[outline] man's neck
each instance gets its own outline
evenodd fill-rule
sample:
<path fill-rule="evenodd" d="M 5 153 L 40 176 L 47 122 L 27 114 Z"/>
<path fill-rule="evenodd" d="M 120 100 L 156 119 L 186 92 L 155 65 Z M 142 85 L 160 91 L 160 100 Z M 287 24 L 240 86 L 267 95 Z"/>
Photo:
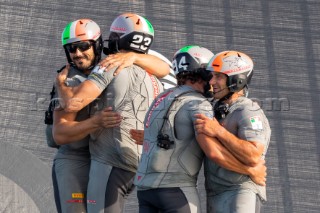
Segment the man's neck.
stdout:
<path fill-rule="evenodd" d="M 80 69 L 76 66 L 74 66 L 75 69 L 81 72 L 86 75 L 89 75 L 90 74 L 92 70 L 86 69 L 88 70 L 82 70 Z"/>
<path fill-rule="evenodd" d="M 89 75 L 91 72 L 91 70 L 86 70 L 82 72 L 86 75 Z"/>
<path fill-rule="evenodd" d="M 229 105 L 231 105 L 239 99 L 239 97 L 240 97 L 244 96 L 243 91 L 243 90 L 236 92 L 233 94 L 232 95 L 230 98 L 223 102 Z"/>
<path fill-rule="evenodd" d="M 192 81 L 187 80 L 189 81 L 186 81 L 185 85 L 192 87 L 193 89 L 201 93 L 203 93 L 203 84 L 198 82 L 192 83 L 190 82 Z"/>

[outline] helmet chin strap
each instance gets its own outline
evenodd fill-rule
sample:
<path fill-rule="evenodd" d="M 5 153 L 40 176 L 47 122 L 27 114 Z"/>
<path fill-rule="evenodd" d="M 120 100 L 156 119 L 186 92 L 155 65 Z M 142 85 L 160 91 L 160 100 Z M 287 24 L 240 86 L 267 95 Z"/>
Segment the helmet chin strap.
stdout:
<path fill-rule="evenodd" d="M 217 120 L 220 120 L 226 117 L 229 112 L 229 104 L 224 103 L 224 101 L 228 100 L 234 93 L 235 92 L 229 92 L 229 93 L 220 99 L 218 101 L 214 106 L 214 115 Z"/>
<path fill-rule="evenodd" d="M 228 94 L 221 98 L 220 98 L 218 102 L 223 102 L 229 99 L 234 93 L 235 92 L 229 92 Z"/>
<path fill-rule="evenodd" d="M 225 101 L 229 100 L 231 97 L 235 92 L 229 92 L 228 94 L 218 100 L 214 106 L 215 119 L 220 120 L 224 118 L 228 115 L 229 111 L 229 107 L 230 107 L 228 103 L 225 103 Z M 248 87 L 247 84 L 244 88 L 244 94 L 243 94 L 239 96 L 243 96 L 247 97 L 248 93 Z M 231 87 L 229 86 L 219 91 L 219 92 L 225 89 Z"/>
<path fill-rule="evenodd" d="M 248 97 L 249 93 L 249 90 L 248 85 L 245 85 L 244 89 L 243 87 L 244 92 L 244 96 L 247 97 Z"/>
<path fill-rule="evenodd" d="M 214 106 L 214 111 L 215 115 L 214 115 L 217 120 L 220 120 L 224 118 L 228 115 L 229 111 L 229 104 L 225 103 L 225 101 L 231 98 L 231 97 L 234 93 L 229 90 L 229 93 L 218 100 Z M 215 94 L 222 91 L 226 89 L 228 89 L 234 86 L 235 85 L 230 85 L 222 89 L 217 92 L 213 93 Z"/>

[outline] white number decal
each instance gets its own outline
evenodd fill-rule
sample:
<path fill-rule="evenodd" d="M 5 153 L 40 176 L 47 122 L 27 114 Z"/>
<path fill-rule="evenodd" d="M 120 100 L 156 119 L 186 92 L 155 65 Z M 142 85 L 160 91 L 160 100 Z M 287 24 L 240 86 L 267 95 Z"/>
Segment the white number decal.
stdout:
<path fill-rule="evenodd" d="M 172 60 L 172 65 L 175 73 L 177 74 L 178 72 L 177 63 L 176 58 L 173 62 Z"/>
<path fill-rule="evenodd" d="M 172 62 L 174 70 L 177 74 L 178 70 L 183 69 L 183 70 L 187 70 L 188 66 L 187 62 L 186 64 L 186 59 L 184 55 L 183 57 L 181 57 L 179 62 L 179 64 L 176 59 Z M 177 66 L 178 63 L 178 67 Z"/>
<path fill-rule="evenodd" d="M 184 55 L 183 58 L 182 56 L 179 62 L 179 66 L 178 64 L 179 69 L 182 68 L 184 69 L 182 70 L 187 70 L 188 66 L 186 63 L 186 59 Z"/>
<path fill-rule="evenodd" d="M 144 51 L 148 49 L 148 48 L 151 43 L 151 38 L 142 36 L 143 35 L 134 35 L 133 38 L 133 40 L 131 44 L 130 43 L 130 47 L 132 47 L 138 49 L 144 50 Z"/>
<path fill-rule="evenodd" d="M 147 37 L 145 37 L 144 40 L 144 45 L 141 45 L 140 49 L 141 48 L 143 50 L 148 50 L 146 49 L 150 46 L 151 42 L 151 38 Z"/>

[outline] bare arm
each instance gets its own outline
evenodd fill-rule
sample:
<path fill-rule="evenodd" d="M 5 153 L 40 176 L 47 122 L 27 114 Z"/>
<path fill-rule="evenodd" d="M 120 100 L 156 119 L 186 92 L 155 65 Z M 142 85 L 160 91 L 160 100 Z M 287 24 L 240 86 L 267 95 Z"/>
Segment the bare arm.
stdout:
<path fill-rule="evenodd" d="M 56 86 L 60 100 L 60 103 L 66 112 L 77 112 L 79 111 L 94 100 L 100 95 L 102 91 L 92 82 L 88 80 L 85 81 L 78 86 L 74 87 L 68 87 L 65 83 L 70 67 L 70 65 L 68 65 L 57 75 L 56 80 Z"/>
<path fill-rule="evenodd" d="M 211 160 L 215 162 L 222 167 L 229 170 L 242 174 L 249 175 L 252 180 L 256 183 L 260 185 L 265 185 L 266 177 L 266 168 L 264 164 L 264 160 L 259 159 L 261 160 L 256 166 L 252 167 L 246 165 L 241 162 L 236 158 L 215 138 L 210 137 L 204 134 L 198 134 L 197 141 L 207 157 Z"/>
<path fill-rule="evenodd" d="M 118 53 L 109 55 L 99 63 L 101 67 L 106 67 L 106 70 L 110 70 L 116 67 L 118 67 L 114 73 L 114 75 L 118 74 L 123 68 L 130 66 L 133 64 L 135 64 L 146 70 L 149 73 L 156 76 L 157 78 L 161 78 L 165 76 L 170 73 L 170 68 L 168 64 L 166 62 L 155 56 L 147 54 L 143 54 L 132 52 L 122 52 Z"/>
<path fill-rule="evenodd" d="M 217 138 L 232 154 L 242 162 L 247 165 L 252 166 L 256 165 L 260 160 L 264 150 L 264 144 L 252 141 L 248 141 L 240 139 L 231 133 L 218 123 L 218 122 L 215 118 L 211 119 L 202 114 L 196 114 L 197 119 L 195 125 L 198 134 L 203 133 L 209 136 Z"/>
<path fill-rule="evenodd" d="M 264 146 L 262 143 L 252 141 L 248 141 L 240 139 L 225 129 L 224 127 L 220 126 L 220 130 L 218 131 L 217 132 L 217 139 L 233 154 L 239 159 L 243 162 L 248 165 L 253 166 L 257 164 L 261 158 L 262 154 L 263 154 Z"/>
<path fill-rule="evenodd" d="M 86 120 L 80 122 L 76 121 L 75 120 L 77 112 L 66 112 L 63 110 L 55 110 L 54 112 L 53 135 L 55 142 L 60 145 L 68 144 L 74 142 L 78 141 L 84 138 L 92 132 L 98 129 L 99 127 L 98 123 L 94 121 L 94 117 L 92 117 Z"/>
<path fill-rule="evenodd" d="M 117 113 L 113 111 L 111 107 L 108 107 L 89 118 L 85 120 L 81 121 L 75 121 L 76 115 L 78 113 L 72 112 L 66 112 L 63 110 L 54 110 L 53 136 L 57 144 L 62 145 L 72 143 L 80 140 L 84 138 L 94 131 L 95 131 L 99 128 L 109 128 L 114 127 L 119 125 L 122 119 L 122 117 Z"/>

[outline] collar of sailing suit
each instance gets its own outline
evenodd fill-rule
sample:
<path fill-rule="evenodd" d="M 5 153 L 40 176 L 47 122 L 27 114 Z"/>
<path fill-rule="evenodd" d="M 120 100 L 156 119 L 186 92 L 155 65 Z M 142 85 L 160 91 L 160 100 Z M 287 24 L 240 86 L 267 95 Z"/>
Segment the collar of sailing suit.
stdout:
<path fill-rule="evenodd" d="M 179 97 L 185 94 L 194 92 L 199 93 L 195 89 L 191 87 L 186 85 L 182 85 L 169 90 L 159 95 L 152 106 L 150 108 L 147 114 L 145 125 L 146 128 L 153 124 L 154 118 L 157 118 L 157 115 L 164 110 L 166 110 L 167 111 L 166 116 L 170 108 L 175 100 Z"/>

